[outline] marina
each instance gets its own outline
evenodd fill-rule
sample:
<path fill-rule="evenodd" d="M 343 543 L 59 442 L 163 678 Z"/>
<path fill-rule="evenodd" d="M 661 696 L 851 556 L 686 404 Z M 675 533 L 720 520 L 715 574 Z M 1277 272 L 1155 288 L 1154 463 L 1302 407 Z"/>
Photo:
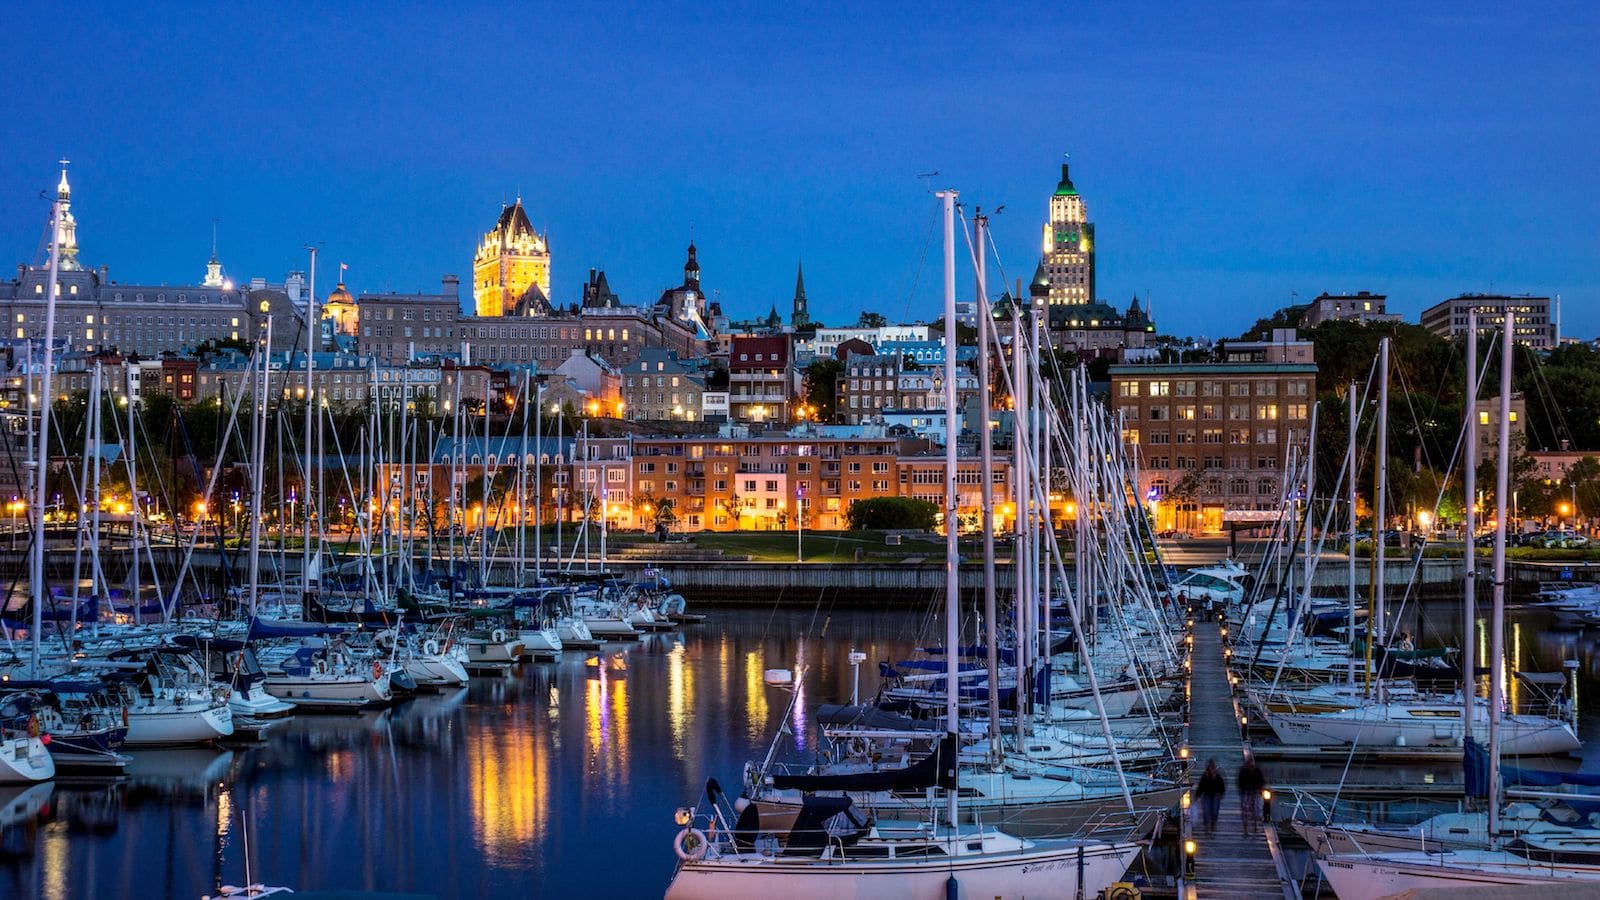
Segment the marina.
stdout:
<path fill-rule="evenodd" d="M 15 130 L 0 177 L 0 241 L 13 255 L 0 295 L 0 900 L 475 900 L 530 897 L 746 900 L 1600 900 L 1600 349 L 1594 214 L 1600 16 L 1583 4 L 1327 9 L 1289 4 L 994 6 L 383 4 L 132 8 L 19 0 L 6 30 L 28 61 L 0 73 Z"/>

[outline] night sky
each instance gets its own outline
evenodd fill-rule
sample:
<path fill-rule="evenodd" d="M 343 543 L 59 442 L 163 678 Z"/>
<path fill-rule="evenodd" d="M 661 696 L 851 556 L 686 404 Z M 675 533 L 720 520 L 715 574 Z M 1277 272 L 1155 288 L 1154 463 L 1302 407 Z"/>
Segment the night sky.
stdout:
<path fill-rule="evenodd" d="M 323 241 L 319 294 L 344 260 L 352 290 L 434 291 L 445 272 L 469 277 L 474 243 L 519 192 L 536 226 L 550 230 L 556 301 L 575 302 L 587 269 L 602 266 L 625 303 L 647 302 L 680 279 L 685 244 L 697 242 L 706 286 L 736 318 L 786 309 L 802 257 L 813 316 L 836 325 L 869 308 L 894 318 L 935 317 L 940 283 L 934 188 L 957 187 L 964 203 L 1005 208 L 993 225 L 1006 276 L 1029 279 L 1063 151 L 1098 229 L 1099 295 L 1121 306 L 1147 294 L 1162 332 L 1226 337 L 1277 307 L 1327 291 L 1378 290 L 1405 316 L 1464 290 L 1562 295 L 1568 334 L 1600 333 L 1600 59 L 1600 4 L 1344 3 L 1325 14 L 1302 4 L 1041 4 L 1034 8 L 916 4 L 879 14 L 877 5 L 701 4 L 685 7 L 488 4 L 343 4 L 335 16 L 312 4 L 172 5 L 135 13 L 133 3 L 5 4 L 9 62 L 0 73 L 0 261 L 39 261 L 56 158 L 71 157 L 82 258 L 126 282 L 198 283 L 219 218 L 219 255 L 236 281 L 305 267 L 304 243 Z"/>

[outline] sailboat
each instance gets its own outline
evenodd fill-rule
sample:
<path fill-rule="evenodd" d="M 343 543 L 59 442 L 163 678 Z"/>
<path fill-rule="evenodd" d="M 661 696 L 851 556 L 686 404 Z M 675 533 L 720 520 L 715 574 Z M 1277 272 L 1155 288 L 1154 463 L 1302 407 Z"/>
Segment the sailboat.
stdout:
<path fill-rule="evenodd" d="M 1317 859 L 1324 876 L 1340 898 L 1383 896 L 1413 889 L 1544 884 L 1600 881 L 1600 865 L 1587 853 L 1563 853 L 1565 843 L 1585 850 L 1592 845 L 1590 836 L 1575 829 L 1564 834 L 1549 828 L 1536 835 L 1526 828 L 1518 839 L 1505 840 L 1500 763 L 1502 740 L 1504 613 L 1510 441 L 1509 431 L 1514 317 L 1508 312 L 1501 334 L 1501 370 L 1492 605 L 1490 620 L 1490 657 L 1491 661 L 1486 782 L 1487 805 L 1483 815 L 1483 844 L 1471 849 L 1384 849 L 1381 841 L 1373 851 L 1336 852 L 1346 846 L 1324 838 L 1323 849 L 1336 851 Z M 1469 379 L 1476 379 L 1476 315 L 1469 317 Z M 1346 832 L 1344 840 L 1360 848 L 1360 837 Z M 1476 398 L 1475 384 L 1469 380 L 1469 397 Z M 1470 779 L 1474 770 L 1469 757 L 1467 767 Z M 1469 553 L 1468 575 L 1473 564 Z"/>
<path fill-rule="evenodd" d="M 720 786 L 707 782 L 707 807 L 680 808 L 675 819 L 682 828 L 673 844 L 680 861 L 666 896 L 678 900 L 763 896 L 858 897 L 922 900 L 963 892 L 970 896 L 1092 896 L 1122 876 L 1142 846 L 1133 841 L 1023 839 L 993 828 L 965 824 L 960 808 L 967 776 L 957 761 L 960 725 L 959 654 L 960 623 L 957 534 L 957 436 L 954 237 L 955 191 L 942 191 L 945 250 L 945 414 L 946 648 L 946 731 L 933 754 L 906 769 L 837 775 L 799 776 L 790 786 L 807 792 L 795 816 L 766 818 L 747 798 L 733 804 L 738 817 L 729 823 Z M 945 812 L 928 820 L 907 822 L 869 821 L 855 814 L 849 791 L 914 790 L 942 784 Z M 817 796 L 818 790 L 844 790 L 846 796 Z M 985 301 L 979 289 L 980 318 Z"/>

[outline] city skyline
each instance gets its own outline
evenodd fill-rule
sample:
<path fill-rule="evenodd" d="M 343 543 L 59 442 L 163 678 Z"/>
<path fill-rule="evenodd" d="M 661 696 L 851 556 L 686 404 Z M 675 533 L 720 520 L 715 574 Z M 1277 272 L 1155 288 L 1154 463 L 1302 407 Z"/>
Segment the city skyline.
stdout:
<path fill-rule="evenodd" d="M 432 33 L 409 11 L 358 26 L 299 22 L 267 12 L 201 18 L 165 10 L 136 41 L 112 12 L 87 5 L 80 39 L 104 50 L 73 64 L 65 95 L 43 89 L 51 70 L 20 67 L 0 77 L 27 128 L 0 163 L 0 234 L 16 262 L 39 262 L 54 158 L 71 157 L 84 258 L 121 281 L 200 283 L 217 218 L 220 257 L 235 280 L 305 268 L 304 242 L 323 241 L 318 293 L 326 294 L 344 261 L 354 291 L 432 291 L 443 273 L 468 274 L 475 244 L 516 196 L 552 245 L 552 301 L 575 303 L 589 268 L 603 268 L 624 303 L 645 304 L 677 282 L 685 245 L 699 244 L 706 286 L 735 318 L 755 317 L 792 296 L 796 263 L 804 261 L 813 317 L 840 325 L 868 308 L 894 319 L 934 318 L 934 187 L 957 187 L 967 207 L 1006 208 L 991 221 L 1008 282 L 1030 279 L 1063 150 L 1097 227 L 1098 297 L 1121 307 L 1137 292 L 1165 333 L 1213 337 L 1238 333 L 1258 316 L 1325 291 L 1381 291 L 1407 320 L 1435 302 L 1472 290 L 1562 296 L 1565 333 L 1588 339 L 1600 329 L 1600 270 L 1585 238 L 1600 226 L 1591 143 L 1596 76 L 1577 48 L 1595 35 L 1596 13 L 1575 5 L 1523 12 L 1357 21 L 1250 21 L 1251 6 L 1232 6 L 1210 20 L 1164 22 L 1130 36 L 1117 13 L 1082 12 L 1071 21 L 986 21 L 948 8 L 907 26 L 932 59 L 895 47 L 871 63 L 862 51 L 891 33 L 887 22 L 867 22 L 832 41 L 780 18 L 735 17 L 717 7 L 643 31 L 621 24 L 590 49 L 606 56 L 602 76 L 581 67 L 580 38 L 596 25 L 578 13 L 511 22 L 489 45 L 507 53 L 520 26 L 549 36 L 545 67 L 502 82 L 488 100 L 477 87 L 494 53 L 435 74 L 489 14 L 470 11 Z M 247 36 L 265 33 L 300 51 L 306 70 L 285 76 Z M 1490 45 L 1519 64 L 1485 79 L 1458 51 Z M 689 39 L 711 40 L 718 64 L 670 52 Z M 793 83 L 808 86 L 780 117 L 766 107 Z M 21 37 L 45 39 L 51 19 L 22 15 Z M 490 113 L 504 108 L 545 110 L 536 123 Z M 162 50 L 209 44 L 234 52 L 166 54 Z M 117 83 L 132 66 L 146 84 Z M 1489 120 L 1518 125 L 1485 132 Z"/>

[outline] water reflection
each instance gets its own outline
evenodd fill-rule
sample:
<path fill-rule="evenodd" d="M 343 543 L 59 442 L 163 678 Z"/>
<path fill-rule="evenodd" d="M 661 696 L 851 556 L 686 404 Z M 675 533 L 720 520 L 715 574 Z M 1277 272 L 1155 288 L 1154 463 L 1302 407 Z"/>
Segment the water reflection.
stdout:
<path fill-rule="evenodd" d="M 63 784 L 0 790 L 0 897 L 156 896 L 195 899 L 223 882 L 242 883 L 247 839 L 253 879 L 302 889 L 428 892 L 443 897 L 547 893 L 660 896 L 672 869 L 673 809 L 693 798 L 708 775 L 734 783 L 746 760 L 763 756 L 774 733 L 785 723 L 805 749 L 783 748 L 792 759 L 810 755 L 815 703 L 847 700 L 852 672 L 844 657 L 853 645 L 870 654 L 860 685 L 864 697 L 878 689 L 875 660 L 901 658 L 927 629 L 920 614 L 838 614 L 820 625 L 811 613 L 717 612 L 706 624 L 604 652 L 594 667 L 579 653 L 555 663 L 525 666 L 502 678 L 476 679 L 465 689 L 416 697 L 384 712 L 296 717 L 271 729 L 265 741 L 218 750 L 136 751 L 127 779 L 117 784 Z M 762 680 L 767 667 L 794 667 L 797 696 Z"/>

